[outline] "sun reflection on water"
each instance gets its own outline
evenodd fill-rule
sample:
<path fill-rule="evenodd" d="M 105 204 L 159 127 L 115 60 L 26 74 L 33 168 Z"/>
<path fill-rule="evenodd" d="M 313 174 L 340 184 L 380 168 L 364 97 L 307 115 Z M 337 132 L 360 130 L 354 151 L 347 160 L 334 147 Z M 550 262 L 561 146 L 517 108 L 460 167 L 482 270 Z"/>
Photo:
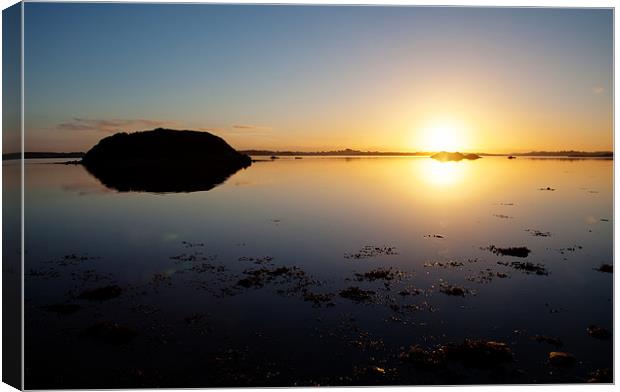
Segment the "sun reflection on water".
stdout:
<path fill-rule="evenodd" d="M 429 159 L 424 161 L 422 165 L 417 166 L 421 178 L 428 184 L 437 187 L 450 187 L 458 185 L 464 182 L 468 174 L 467 162 L 441 162 L 433 159 Z"/>

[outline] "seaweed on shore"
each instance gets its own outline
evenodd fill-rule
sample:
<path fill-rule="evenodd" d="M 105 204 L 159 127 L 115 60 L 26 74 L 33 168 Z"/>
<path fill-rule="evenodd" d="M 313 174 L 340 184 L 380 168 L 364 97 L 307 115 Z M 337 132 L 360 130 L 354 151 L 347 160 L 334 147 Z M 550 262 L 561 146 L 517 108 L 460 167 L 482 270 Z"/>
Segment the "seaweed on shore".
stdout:
<path fill-rule="evenodd" d="M 434 261 L 436 262 L 426 262 L 423 267 L 433 267 L 448 268 L 452 268 L 461 267 L 465 264 L 463 262 L 452 260 L 444 262 Z"/>
<path fill-rule="evenodd" d="M 599 325 L 590 325 L 587 329 L 587 331 L 588 335 L 594 338 L 601 340 L 607 340 L 611 339 L 612 335 L 612 333 L 607 329 L 603 327 L 597 326 Z"/>
<path fill-rule="evenodd" d="M 512 351 L 508 345 L 502 342 L 471 339 L 465 339 L 461 344 L 452 343 L 438 346 L 436 349 L 424 349 L 418 346 L 413 346 L 399 355 L 401 361 L 412 364 L 417 367 L 424 369 L 435 369 L 446 366 L 449 361 L 458 362 L 467 367 L 484 368 L 494 368 L 513 361 L 513 355 Z"/>
<path fill-rule="evenodd" d="M 311 302 L 315 307 L 319 307 L 323 306 L 330 307 L 335 305 L 332 301 L 334 294 L 330 293 L 317 293 L 305 290 L 302 297 L 307 302 Z"/>
<path fill-rule="evenodd" d="M 529 262 L 519 262 L 515 261 L 511 263 L 498 261 L 497 264 L 504 265 L 523 272 L 527 274 L 545 275 L 543 276 L 549 275 L 548 271 L 543 264 L 538 263 L 538 264 L 533 263 Z"/>
<path fill-rule="evenodd" d="M 355 273 L 356 280 L 361 281 L 375 281 L 379 280 L 390 281 L 398 278 L 403 276 L 404 274 L 403 272 L 390 268 L 384 269 L 386 268 L 379 268 L 363 273 Z"/>
<path fill-rule="evenodd" d="M 545 232 L 533 229 L 526 229 L 525 231 L 530 233 L 532 236 L 537 237 L 547 237 L 551 236 L 551 233 L 549 232 Z"/>
<path fill-rule="evenodd" d="M 345 253 L 344 258 L 356 260 L 370 258 L 375 257 L 381 255 L 396 255 L 398 254 L 395 247 L 387 246 L 376 246 L 366 245 L 358 251 L 353 253 Z"/>
<path fill-rule="evenodd" d="M 468 294 L 472 292 L 465 287 L 461 287 L 444 283 L 440 285 L 439 291 L 447 295 L 454 296 L 458 296 L 465 297 L 467 293 Z"/>
<path fill-rule="evenodd" d="M 374 298 L 375 292 L 371 290 L 363 290 L 356 286 L 352 286 L 348 288 L 342 290 L 338 293 L 342 297 L 359 303 L 366 302 L 372 302 Z"/>
<path fill-rule="evenodd" d="M 576 358 L 572 354 L 564 352 L 554 352 L 549 352 L 548 361 L 552 366 L 561 368 L 573 366 L 576 362 Z"/>
<path fill-rule="evenodd" d="M 499 248 L 494 245 L 490 245 L 489 247 L 483 248 L 497 255 L 504 256 L 510 256 L 524 258 L 528 257 L 529 253 L 531 253 L 531 250 L 524 246 L 515 247 Z"/>

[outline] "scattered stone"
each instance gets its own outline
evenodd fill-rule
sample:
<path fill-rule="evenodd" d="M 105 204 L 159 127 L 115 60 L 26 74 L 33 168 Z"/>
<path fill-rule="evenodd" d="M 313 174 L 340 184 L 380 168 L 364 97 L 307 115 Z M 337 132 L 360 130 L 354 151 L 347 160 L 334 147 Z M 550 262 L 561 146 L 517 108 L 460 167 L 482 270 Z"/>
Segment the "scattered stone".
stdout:
<path fill-rule="evenodd" d="M 398 292 L 399 295 L 404 297 L 405 296 L 413 296 L 421 294 L 423 291 L 423 290 L 416 288 L 407 288 Z"/>
<path fill-rule="evenodd" d="M 289 275 L 293 274 L 294 270 L 291 268 L 282 266 L 274 269 L 262 268 L 254 270 L 247 270 L 243 272 L 248 276 L 246 278 L 240 279 L 237 283 L 237 285 L 247 288 L 254 287 L 263 287 L 267 283 L 278 277 Z"/>
<path fill-rule="evenodd" d="M 495 278 L 506 278 L 510 276 L 505 273 L 492 271 L 489 267 L 485 270 L 479 271 L 478 274 L 469 275 L 465 277 L 466 280 L 482 284 L 489 283 Z"/>
<path fill-rule="evenodd" d="M 374 257 L 381 255 L 397 255 L 396 248 L 387 246 L 379 247 L 367 245 L 355 253 L 345 253 L 344 258 L 349 259 L 364 259 Z"/>
<path fill-rule="evenodd" d="M 590 325 L 587 329 L 587 331 L 588 335 L 594 338 L 602 340 L 606 340 L 610 339 L 612 335 L 610 331 L 605 328 L 601 327 L 597 325 Z"/>
<path fill-rule="evenodd" d="M 355 302 L 372 302 L 375 292 L 371 290 L 364 290 L 354 286 L 353 286 L 346 289 L 340 291 L 339 294 L 342 298 L 346 298 Z"/>
<path fill-rule="evenodd" d="M 453 261 L 441 262 L 426 262 L 423 267 L 432 267 L 451 268 L 460 267 L 464 265 L 464 263 L 459 261 L 455 261 L 451 260 Z"/>
<path fill-rule="evenodd" d="M 182 241 L 182 244 L 187 248 L 200 247 L 204 247 L 205 245 L 204 243 L 200 242 L 193 243 L 188 241 Z"/>
<path fill-rule="evenodd" d="M 555 352 L 550 352 L 548 357 L 550 365 L 557 367 L 569 367 L 575 364 L 576 358 L 571 354 L 564 352 L 557 352 L 553 351 Z"/>
<path fill-rule="evenodd" d="M 364 273 L 356 273 L 355 276 L 358 281 L 370 281 L 383 280 L 390 281 L 402 276 L 403 274 L 402 272 L 393 270 L 391 267 L 387 269 L 382 268 L 378 268 Z"/>
<path fill-rule="evenodd" d="M 551 233 L 549 232 L 543 232 L 538 230 L 530 229 L 526 229 L 525 231 L 530 233 L 532 236 L 539 237 L 547 237 L 551 236 Z"/>
<path fill-rule="evenodd" d="M 517 247 L 499 248 L 491 244 L 488 248 L 481 248 L 488 250 L 497 255 L 504 256 L 510 256 L 523 258 L 527 257 L 531 251 L 526 247 Z"/>
<path fill-rule="evenodd" d="M 527 274 L 545 275 L 549 275 L 549 273 L 543 264 L 536 264 L 529 262 L 502 262 L 498 261 L 497 264 L 508 266 L 512 268 L 526 273 Z"/>
<path fill-rule="evenodd" d="M 112 299 L 120 296 L 122 292 L 122 288 L 116 285 L 110 285 L 82 292 L 77 298 L 92 301 L 102 301 Z"/>
<path fill-rule="evenodd" d="M 613 373 L 611 369 L 609 368 L 601 368 L 603 369 L 598 369 L 590 373 L 590 379 L 586 382 L 591 383 L 612 383 L 613 381 Z"/>
<path fill-rule="evenodd" d="M 311 302 L 314 306 L 318 307 L 323 306 L 328 306 L 326 307 L 334 306 L 332 299 L 334 295 L 330 293 L 316 293 L 305 291 L 303 294 L 304 301 Z"/>
<path fill-rule="evenodd" d="M 441 292 L 447 295 L 465 297 L 465 295 L 469 293 L 469 292 L 470 291 L 465 288 L 447 284 L 442 284 L 439 289 L 440 291 Z"/>
<path fill-rule="evenodd" d="M 513 219 L 514 217 L 502 214 L 493 214 L 493 216 L 494 216 L 501 219 Z"/>
<path fill-rule="evenodd" d="M 243 256 L 238 259 L 240 261 L 246 261 L 253 262 L 256 264 L 266 264 L 271 262 L 274 258 L 270 256 L 256 257 L 247 257 Z"/>
<path fill-rule="evenodd" d="M 555 249 L 561 254 L 565 254 L 567 252 L 574 252 L 579 249 L 580 250 L 584 248 L 582 246 L 574 245 L 575 246 L 564 248 Z"/>
<path fill-rule="evenodd" d="M 189 255 L 184 253 L 176 256 L 171 256 L 170 259 L 177 263 L 197 262 L 200 261 L 209 261 L 211 262 L 217 260 L 217 255 L 209 255 L 205 256 L 202 252 L 195 252 Z"/>
<path fill-rule="evenodd" d="M 444 365 L 443 353 L 436 351 L 426 350 L 416 345 L 409 348 L 407 351 L 400 354 L 399 358 L 404 362 L 412 364 L 417 367 L 422 368 L 436 368 Z"/>
<path fill-rule="evenodd" d="M 376 366 L 371 366 L 371 370 L 375 373 L 378 374 L 383 375 L 387 372 L 386 371 L 384 368 Z"/>

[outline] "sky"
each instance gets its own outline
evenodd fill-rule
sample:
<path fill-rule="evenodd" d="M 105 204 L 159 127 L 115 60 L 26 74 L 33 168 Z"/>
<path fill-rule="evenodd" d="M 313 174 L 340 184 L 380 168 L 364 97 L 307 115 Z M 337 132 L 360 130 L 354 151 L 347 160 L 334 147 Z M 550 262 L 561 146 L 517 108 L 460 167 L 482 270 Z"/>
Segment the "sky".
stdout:
<path fill-rule="evenodd" d="M 449 150 L 491 152 L 516 152 L 536 150 L 613 150 L 613 13 L 610 9 L 478 8 L 222 5 L 155 4 L 25 3 L 25 144 L 28 151 L 85 151 L 113 132 L 143 130 L 161 127 L 209 131 L 222 137 L 236 148 L 316 151 L 348 148 L 377 151 L 418 151 Z"/>

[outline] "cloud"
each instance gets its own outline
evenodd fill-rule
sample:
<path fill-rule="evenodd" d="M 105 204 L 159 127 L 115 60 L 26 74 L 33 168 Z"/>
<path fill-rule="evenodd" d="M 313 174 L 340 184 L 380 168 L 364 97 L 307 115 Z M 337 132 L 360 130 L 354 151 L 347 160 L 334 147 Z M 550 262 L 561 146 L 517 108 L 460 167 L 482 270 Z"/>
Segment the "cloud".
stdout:
<path fill-rule="evenodd" d="M 56 125 L 56 129 L 62 130 L 79 131 L 92 131 L 112 133 L 122 131 L 131 131 L 149 129 L 160 127 L 169 127 L 176 124 L 174 122 L 168 121 L 141 119 L 93 119 L 75 118 L 70 121 Z"/>
<path fill-rule="evenodd" d="M 225 129 L 218 127 L 199 127 L 195 129 L 199 131 L 216 132 L 224 132 L 225 130 Z"/>
<path fill-rule="evenodd" d="M 591 88 L 593 89 L 592 90 L 593 94 L 597 94 L 597 95 L 602 93 L 606 90 L 601 86 L 595 86 Z"/>
<path fill-rule="evenodd" d="M 233 124 L 232 127 L 236 129 L 255 130 L 270 130 L 271 128 L 269 127 L 256 125 L 240 124 Z"/>

